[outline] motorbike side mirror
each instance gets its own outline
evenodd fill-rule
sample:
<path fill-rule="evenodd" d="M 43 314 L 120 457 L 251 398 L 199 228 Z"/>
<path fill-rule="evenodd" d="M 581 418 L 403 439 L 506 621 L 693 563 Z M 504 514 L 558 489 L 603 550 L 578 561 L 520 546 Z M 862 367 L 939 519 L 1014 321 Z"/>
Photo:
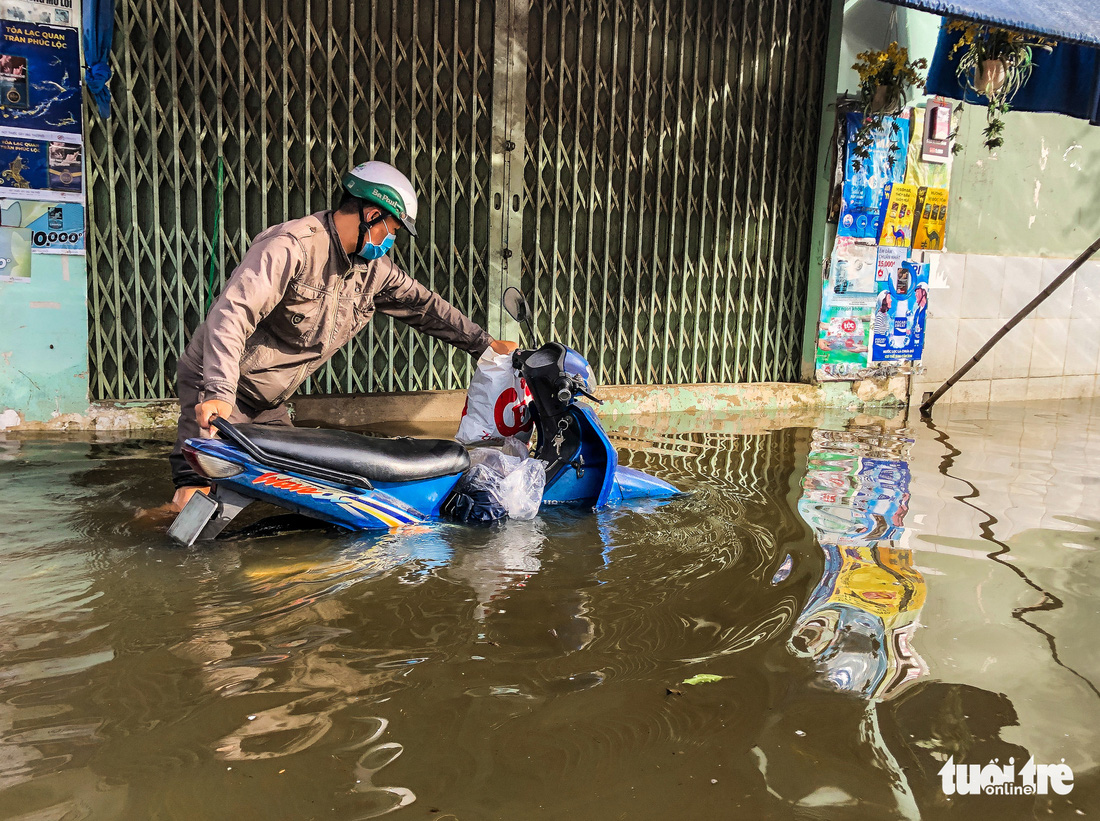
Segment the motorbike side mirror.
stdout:
<path fill-rule="evenodd" d="M 530 322 L 530 310 L 527 302 L 523 294 L 516 287 L 508 287 L 503 294 L 503 306 L 508 314 L 516 321 L 522 323 Z"/>
<path fill-rule="evenodd" d="M 523 294 L 516 287 L 510 287 L 505 290 L 502 299 L 502 303 L 505 310 L 514 320 L 522 324 L 526 324 L 533 345 L 537 345 L 529 304 Z"/>

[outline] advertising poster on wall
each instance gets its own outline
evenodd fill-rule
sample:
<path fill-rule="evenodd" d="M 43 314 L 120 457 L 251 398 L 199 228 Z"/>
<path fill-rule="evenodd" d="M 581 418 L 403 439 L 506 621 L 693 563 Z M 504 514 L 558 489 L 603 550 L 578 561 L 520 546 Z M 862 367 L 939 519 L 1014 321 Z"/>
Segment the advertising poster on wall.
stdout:
<path fill-rule="evenodd" d="M 47 142 L 0 135 L 0 196 L 12 198 L 33 199 L 55 198 L 63 201 L 78 203 L 82 202 L 83 165 L 82 158 L 83 148 L 80 144 L 55 141 Z"/>
<path fill-rule="evenodd" d="M 880 213 L 881 223 L 879 231 L 879 246 L 908 247 L 912 244 L 912 234 L 917 198 L 917 190 L 915 186 L 899 183 L 888 183 L 883 192 Z"/>
<path fill-rule="evenodd" d="M 0 20 L 0 135 L 24 139 L 53 140 L 72 143 L 82 143 L 81 116 L 81 83 L 78 32 L 72 27 L 37 25 Z"/>
<path fill-rule="evenodd" d="M 906 260 L 902 263 L 891 277 L 879 283 L 872 328 L 872 362 L 918 360 L 922 357 L 928 298 L 928 264 Z"/>
<path fill-rule="evenodd" d="M 944 237 L 946 229 L 946 219 L 949 197 L 947 188 L 932 188 L 922 187 L 918 189 L 913 238 L 913 247 L 922 250 L 942 250 L 944 246 Z"/>
<path fill-rule="evenodd" d="M 837 238 L 823 285 L 822 300 L 816 356 L 816 368 L 819 380 L 832 380 L 857 378 L 868 366 L 871 319 L 877 288 L 875 279 L 876 246 L 848 238 Z"/>
<path fill-rule="evenodd" d="M 903 261 L 910 257 L 910 249 L 902 247 L 878 247 L 876 262 L 876 296 L 878 289 L 877 283 L 885 282 L 896 276 L 897 269 Z"/>
<path fill-rule="evenodd" d="M 33 196 L 31 192 L 36 189 L 47 189 L 49 180 L 48 169 L 48 158 L 46 145 L 40 141 L 21 139 L 14 137 L 0 136 L 0 187 L 4 196 L 11 196 L 10 190 L 16 190 L 14 196 L 21 197 Z"/>
<path fill-rule="evenodd" d="M 67 191 L 79 193 L 82 189 L 82 146 L 78 144 L 55 141 L 51 141 L 47 148 L 49 179 L 49 189 L 57 191 Z"/>
<path fill-rule="evenodd" d="M 39 201 L 0 199 L 0 281 L 15 282 L 28 282 L 31 277 L 32 254 L 53 254 L 80 255 L 85 253 L 85 232 L 84 209 L 82 204 Z"/>
<path fill-rule="evenodd" d="M 72 0 L 0 0 L 0 19 L 36 24 L 59 25 L 79 28 L 80 9 L 79 3 Z"/>
<path fill-rule="evenodd" d="M 944 159 L 941 145 L 933 163 L 921 157 L 928 140 L 944 140 L 944 127 L 954 127 L 950 105 L 939 107 L 927 126 L 923 107 L 907 110 L 903 116 L 890 119 L 869 148 L 870 158 L 856 156 L 856 139 L 862 116 L 859 112 L 843 113 L 837 158 L 844 180 L 837 180 L 837 243 L 825 276 L 815 364 L 817 380 L 855 380 L 893 371 L 882 363 L 898 366 L 922 356 L 930 266 L 909 261 L 916 251 L 941 251 L 945 246 L 946 216 L 949 198 L 950 150 Z M 875 288 L 870 294 L 854 289 L 848 279 L 866 254 L 874 252 Z M 866 337 L 862 334 L 869 315 L 871 328 Z"/>
<path fill-rule="evenodd" d="M 32 251 L 38 254 L 74 254 L 81 255 L 85 253 L 85 214 L 83 205 L 76 203 L 48 202 L 23 202 L 25 211 L 29 211 L 24 219 L 31 233 Z"/>
<path fill-rule="evenodd" d="M 921 135 L 920 152 L 920 161 L 929 164 L 947 164 L 951 157 L 952 134 L 954 126 L 952 112 L 952 106 L 945 98 L 933 98 L 928 101 L 922 112 L 922 122 L 919 127 L 914 127 L 914 136 Z"/>
<path fill-rule="evenodd" d="M 909 142 L 909 117 L 887 118 L 887 122 L 878 130 L 874 141 L 868 148 L 870 158 L 860 158 L 855 155 L 857 130 L 859 130 L 862 114 L 853 112 L 847 114 L 845 123 L 847 136 L 842 201 L 838 227 L 838 236 L 874 240 L 878 239 L 881 222 L 882 194 L 888 182 L 900 183 L 904 180 L 907 161 L 906 148 Z M 893 135 L 891 123 L 899 130 Z M 900 146 L 896 151 L 894 145 Z"/>
<path fill-rule="evenodd" d="M 33 254 L 84 254 L 86 233 L 83 200 L 83 158 L 78 10 L 71 0 L 0 0 L 0 209 L 0 281 L 30 282 Z"/>
<path fill-rule="evenodd" d="M 37 201 L 10 199 L 0 199 L 0 226 L 6 229 L 23 231 L 32 252 L 46 254 L 83 254 L 85 250 L 85 233 L 84 206 L 78 203 L 67 203 L 52 201 Z"/>
<path fill-rule="evenodd" d="M 912 112 L 911 132 L 912 136 L 908 151 L 908 159 L 904 182 L 912 185 L 929 187 L 948 188 L 952 165 L 952 156 L 949 150 L 945 162 L 930 162 L 922 158 L 923 141 L 920 136 L 926 131 L 927 113 L 923 108 L 915 107 Z M 956 126 L 958 115 L 953 115 L 952 127 Z"/>

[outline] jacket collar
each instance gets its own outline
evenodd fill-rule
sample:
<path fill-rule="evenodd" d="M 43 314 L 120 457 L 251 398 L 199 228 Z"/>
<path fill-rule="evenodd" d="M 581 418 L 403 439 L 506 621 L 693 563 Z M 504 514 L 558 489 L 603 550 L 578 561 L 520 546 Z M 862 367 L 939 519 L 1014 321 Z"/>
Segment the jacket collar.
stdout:
<path fill-rule="evenodd" d="M 330 254 L 337 262 L 340 270 L 345 270 L 344 279 L 355 274 L 363 274 L 370 267 L 370 263 L 357 255 L 348 255 L 343 246 L 334 222 L 332 209 L 322 213 L 322 221 L 330 237 Z"/>

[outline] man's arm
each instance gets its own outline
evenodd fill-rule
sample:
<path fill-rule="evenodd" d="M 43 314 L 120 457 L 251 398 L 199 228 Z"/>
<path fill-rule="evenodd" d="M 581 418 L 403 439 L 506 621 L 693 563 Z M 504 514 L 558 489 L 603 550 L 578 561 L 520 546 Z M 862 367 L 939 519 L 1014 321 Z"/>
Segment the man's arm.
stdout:
<path fill-rule="evenodd" d="M 279 234 L 254 242 L 211 309 L 206 320 L 207 330 L 203 353 L 203 388 L 205 401 L 218 400 L 234 405 L 240 373 L 240 363 L 246 342 L 260 321 L 270 313 L 283 297 L 290 282 L 299 272 L 302 250 L 298 239 L 284 234 Z"/>
<path fill-rule="evenodd" d="M 390 270 L 382 287 L 375 296 L 374 303 L 377 311 L 401 320 L 416 329 L 446 342 L 478 358 L 494 341 L 491 336 L 459 310 L 390 262 Z"/>

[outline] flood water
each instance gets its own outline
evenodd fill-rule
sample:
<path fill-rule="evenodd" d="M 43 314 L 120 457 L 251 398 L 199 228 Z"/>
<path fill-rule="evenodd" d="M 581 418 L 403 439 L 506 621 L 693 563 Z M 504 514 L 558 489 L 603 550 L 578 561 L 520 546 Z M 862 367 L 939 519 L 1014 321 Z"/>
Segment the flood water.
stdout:
<path fill-rule="evenodd" d="M 938 407 L 934 427 L 900 415 L 656 417 L 613 427 L 624 463 L 651 471 L 693 493 L 663 506 L 602 512 L 554 510 L 533 521 L 489 530 L 443 524 L 374 536 L 312 532 L 220 542 L 183 551 L 134 514 L 167 498 L 166 440 L 150 438 L 0 435 L 0 819 L 458 819 L 755 819 L 1076 818 L 1100 814 L 1100 655 L 1099 646 L 1100 402 Z M 957 764 L 1062 764 L 1073 770 L 1068 794 L 945 796 L 940 771 L 950 757 Z M 722 678 L 687 685 L 699 673 Z"/>

